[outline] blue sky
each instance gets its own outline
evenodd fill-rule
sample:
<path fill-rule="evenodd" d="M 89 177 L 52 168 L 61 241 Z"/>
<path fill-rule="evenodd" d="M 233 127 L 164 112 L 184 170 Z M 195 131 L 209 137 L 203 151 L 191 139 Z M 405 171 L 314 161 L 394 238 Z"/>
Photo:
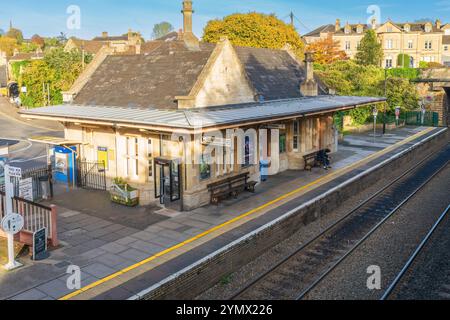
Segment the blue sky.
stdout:
<path fill-rule="evenodd" d="M 30 37 L 35 33 L 45 36 L 57 35 L 61 31 L 69 35 L 84 38 L 91 38 L 99 34 L 103 31 L 108 31 L 112 34 L 123 34 L 130 28 L 141 31 L 145 38 L 150 38 L 152 29 L 154 24 L 163 21 L 170 21 L 176 29 L 182 27 L 181 6 L 181 0 L 42 0 L 15 0 L 13 1 L 4 1 L 0 7 L 0 28 L 7 30 L 11 19 L 15 27 L 23 30 L 25 37 Z M 317 1 L 301 0 L 194 0 L 195 11 L 194 27 L 197 35 L 201 37 L 203 28 L 208 20 L 222 17 L 231 13 L 255 11 L 267 13 L 274 13 L 288 21 L 287 16 L 291 10 L 301 22 L 295 21 L 302 34 L 322 24 L 333 23 L 338 16 L 343 22 L 366 22 L 370 15 L 367 11 L 368 6 L 374 4 L 380 7 L 382 20 L 391 19 L 397 21 L 412 21 L 423 18 L 440 19 L 444 22 L 450 22 L 450 0 L 433 0 L 425 1 L 403 0 L 373 0 L 369 1 L 353 0 L 323 0 Z M 81 10 L 81 28 L 77 30 L 69 30 L 65 24 L 69 16 L 66 12 L 69 5 L 77 5 Z"/>

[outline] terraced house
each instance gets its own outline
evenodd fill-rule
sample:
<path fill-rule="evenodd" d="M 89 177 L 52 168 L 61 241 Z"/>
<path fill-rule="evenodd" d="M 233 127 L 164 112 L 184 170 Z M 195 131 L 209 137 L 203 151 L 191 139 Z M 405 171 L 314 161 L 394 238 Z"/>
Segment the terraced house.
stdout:
<path fill-rule="evenodd" d="M 450 61 L 449 56 L 448 39 L 446 36 L 450 35 L 450 24 L 443 25 L 439 19 L 434 23 L 429 22 L 423 23 L 397 23 L 392 21 L 388 21 L 380 25 L 374 19 L 371 24 L 348 24 L 342 25 L 338 18 L 334 25 L 330 24 L 322 26 L 304 36 L 305 41 L 309 44 L 314 42 L 331 36 L 335 40 L 339 42 L 342 50 L 351 58 L 355 57 L 360 43 L 366 30 L 371 29 L 375 30 L 384 51 L 383 67 L 397 67 L 398 63 L 398 56 L 405 53 L 411 57 L 410 64 L 411 67 L 419 67 L 420 61 L 429 62 L 434 62 L 444 64 Z"/>
<path fill-rule="evenodd" d="M 243 174 L 248 174 L 250 180 L 260 184 L 260 160 L 270 160 L 269 176 L 289 169 L 303 170 L 305 165 L 303 155 L 323 149 L 337 150 L 337 137 L 332 118 L 335 112 L 384 102 L 384 98 L 331 96 L 314 76 L 312 56 L 307 54 L 305 61 L 299 61 L 287 46 L 282 50 L 261 49 L 233 46 L 225 37 L 217 44 L 203 43 L 192 33 L 192 1 L 183 1 L 184 30 L 173 39 L 152 42 L 146 49 L 127 54 L 105 56 L 92 67 L 88 68 L 71 90 L 65 94 L 66 105 L 40 108 L 24 112 L 24 117 L 55 120 L 64 124 L 66 140 L 77 145 L 77 158 L 91 161 L 104 160 L 109 180 L 119 177 L 124 178 L 140 190 L 141 203 L 159 202 L 165 205 L 189 210 L 209 203 L 211 196 L 208 188 L 211 184 Z M 215 150 L 197 160 L 194 156 L 199 149 L 202 153 L 212 144 Z M 243 164 L 235 160 L 242 154 Z M 234 134 L 241 129 L 245 136 Z"/>

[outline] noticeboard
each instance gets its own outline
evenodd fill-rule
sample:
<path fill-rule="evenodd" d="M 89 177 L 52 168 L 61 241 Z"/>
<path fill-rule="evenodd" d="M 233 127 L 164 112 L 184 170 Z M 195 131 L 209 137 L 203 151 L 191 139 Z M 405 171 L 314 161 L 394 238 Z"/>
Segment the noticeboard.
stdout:
<path fill-rule="evenodd" d="M 46 258 L 47 256 L 47 230 L 48 229 L 44 228 L 33 233 L 33 260 L 41 260 Z"/>

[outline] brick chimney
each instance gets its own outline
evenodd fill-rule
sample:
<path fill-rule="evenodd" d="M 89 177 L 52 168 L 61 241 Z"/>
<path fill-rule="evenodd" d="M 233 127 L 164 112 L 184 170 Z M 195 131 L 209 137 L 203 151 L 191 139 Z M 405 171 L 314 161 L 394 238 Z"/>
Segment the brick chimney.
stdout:
<path fill-rule="evenodd" d="M 340 19 L 336 19 L 335 26 L 335 31 L 338 32 L 341 28 L 341 23 Z"/>
<path fill-rule="evenodd" d="M 109 32 L 104 31 L 106 32 L 102 32 L 102 36 L 103 38 L 107 38 L 109 36 L 108 33 Z"/>
<path fill-rule="evenodd" d="M 313 66 L 314 60 L 313 53 L 311 52 L 306 52 L 305 55 L 305 73 L 306 77 L 304 81 L 302 83 L 300 89 L 301 93 L 305 96 L 317 96 L 318 94 L 318 84 L 314 76 L 314 64 Z"/>
<path fill-rule="evenodd" d="M 184 22 L 183 27 L 184 25 L 183 34 L 183 39 L 187 47 L 192 50 L 199 50 L 199 40 L 195 35 L 193 32 L 193 12 L 194 14 L 193 6 L 193 2 L 189 0 L 185 0 L 187 1 L 183 1 L 183 8 L 182 12 L 183 14 Z"/>

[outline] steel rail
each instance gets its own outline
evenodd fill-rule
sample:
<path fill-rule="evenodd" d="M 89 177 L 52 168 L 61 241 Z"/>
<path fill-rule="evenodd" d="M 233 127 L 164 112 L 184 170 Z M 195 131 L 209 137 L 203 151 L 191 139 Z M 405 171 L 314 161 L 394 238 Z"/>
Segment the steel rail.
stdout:
<path fill-rule="evenodd" d="M 361 203 L 351 210 L 338 220 L 330 225 L 326 229 L 290 254 L 283 258 L 279 262 L 247 284 L 247 285 L 234 293 L 228 300 L 235 300 L 244 293 L 250 289 L 277 269 L 297 255 L 304 250 L 325 236 L 334 229 L 360 209 L 367 205 L 371 201 L 380 195 L 391 187 L 414 171 L 419 167 L 437 154 L 443 150 L 438 150 L 422 159 L 412 167 L 406 171 L 398 177 L 380 189 Z"/>
<path fill-rule="evenodd" d="M 441 215 L 431 229 L 417 248 L 411 256 L 407 262 L 390 285 L 381 298 L 382 301 L 387 300 L 392 293 L 398 285 L 403 277 L 404 277 L 412 265 L 419 255 L 423 250 L 433 235 L 442 222 L 448 215 L 450 211 L 450 204 L 446 209 Z"/>
<path fill-rule="evenodd" d="M 357 243 L 343 256 L 334 264 L 324 272 L 305 290 L 295 299 L 297 300 L 301 300 L 319 284 L 334 270 L 345 260 L 357 249 L 373 234 L 383 225 L 402 207 L 408 202 L 420 191 L 443 170 L 445 169 L 450 162 L 450 159 L 423 183 L 406 198 L 396 207 L 382 220 L 373 228 Z"/>

